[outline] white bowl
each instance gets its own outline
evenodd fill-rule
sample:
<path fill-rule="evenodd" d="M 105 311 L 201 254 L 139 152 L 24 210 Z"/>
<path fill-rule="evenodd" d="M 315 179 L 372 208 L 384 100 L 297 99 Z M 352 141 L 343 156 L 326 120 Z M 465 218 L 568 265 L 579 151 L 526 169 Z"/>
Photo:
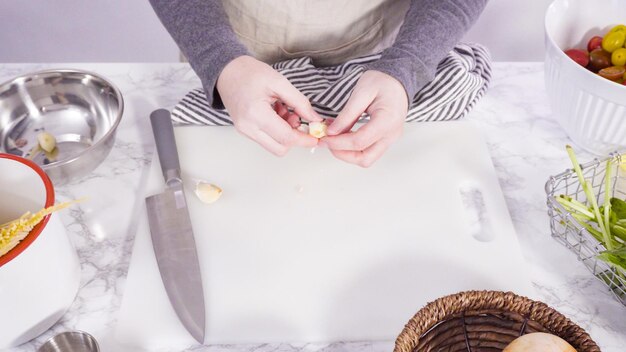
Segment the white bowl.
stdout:
<path fill-rule="evenodd" d="M 563 51 L 572 48 L 586 49 L 588 40 L 595 35 L 603 36 L 613 25 L 626 24 L 626 0 L 555 0 L 548 8 L 545 18 L 545 43 L 546 47 L 545 66 L 545 75 L 546 87 L 554 115 L 571 139 L 580 147 L 595 154 L 603 155 L 626 146 L 626 87 L 603 78 L 584 68 L 565 55 Z"/>
<path fill-rule="evenodd" d="M 17 246 L 0 258 L 0 350 L 18 345 L 30 340 L 44 332 L 60 319 L 72 303 L 78 291 L 80 280 L 80 264 L 76 253 L 56 212 L 45 217 Z M 16 219 L 27 211 L 36 212 L 55 203 L 55 195 L 51 181 L 41 168 L 32 162 L 9 154 L 0 154 L 0 224 Z"/>

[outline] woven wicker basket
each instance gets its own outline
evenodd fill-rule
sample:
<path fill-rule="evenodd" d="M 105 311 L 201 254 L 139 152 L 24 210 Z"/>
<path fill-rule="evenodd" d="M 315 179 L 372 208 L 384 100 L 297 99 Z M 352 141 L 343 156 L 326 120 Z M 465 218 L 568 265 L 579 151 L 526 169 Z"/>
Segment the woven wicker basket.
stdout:
<path fill-rule="evenodd" d="M 492 352 L 501 351 L 514 339 L 524 334 L 534 332 L 546 332 L 559 336 L 569 343 L 579 352 L 600 352 L 599 348 L 586 332 L 563 315 L 541 302 L 531 300 L 510 292 L 488 291 L 467 291 L 440 298 L 424 307 L 408 322 L 396 341 L 394 352 Z"/>

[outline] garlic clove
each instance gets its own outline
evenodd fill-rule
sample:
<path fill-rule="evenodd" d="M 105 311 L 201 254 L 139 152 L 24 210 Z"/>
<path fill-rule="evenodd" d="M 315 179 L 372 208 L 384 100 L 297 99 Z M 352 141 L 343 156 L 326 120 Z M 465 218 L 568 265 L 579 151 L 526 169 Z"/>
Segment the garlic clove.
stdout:
<path fill-rule="evenodd" d="M 310 122 L 308 127 L 309 129 L 309 134 L 314 137 L 319 139 L 325 136 L 326 136 L 327 126 L 324 122 Z"/>
<path fill-rule="evenodd" d="M 49 161 L 53 162 L 57 159 L 59 154 L 59 150 L 58 147 L 56 147 L 50 152 L 45 152 L 46 157 Z"/>
<path fill-rule="evenodd" d="M 47 132 L 42 132 L 37 135 L 37 138 L 39 145 L 43 151 L 50 153 L 51 152 L 55 149 L 56 145 L 56 141 L 55 137 L 51 134 Z"/>
<path fill-rule="evenodd" d="M 221 196 L 223 192 L 221 188 L 215 185 L 209 183 L 203 182 L 198 182 L 196 185 L 195 192 L 196 196 L 204 203 L 208 204 L 213 203 L 218 200 Z"/>
<path fill-rule="evenodd" d="M 34 160 L 36 156 L 40 154 L 43 151 L 40 145 L 38 143 L 32 147 L 27 154 L 26 158 L 30 160 Z"/>

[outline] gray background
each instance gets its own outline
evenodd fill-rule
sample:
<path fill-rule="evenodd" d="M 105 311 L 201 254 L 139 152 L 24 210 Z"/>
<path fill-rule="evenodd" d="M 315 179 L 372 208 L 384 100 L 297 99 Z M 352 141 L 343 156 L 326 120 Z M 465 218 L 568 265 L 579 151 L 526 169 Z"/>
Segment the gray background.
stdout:
<path fill-rule="evenodd" d="M 172 62 L 179 61 L 178 49 L 158 20 L 147 0 L 0 0 L 0 62 L 8 63 L 31 62 Z M 494 59 L 500 61 L 543 61 L 544 43 L 544 13 L 551 0 L 516 1 L 512 0 L 491 0 L 478 22 L 464 40 L 481 42 L 491 49 Z"/>

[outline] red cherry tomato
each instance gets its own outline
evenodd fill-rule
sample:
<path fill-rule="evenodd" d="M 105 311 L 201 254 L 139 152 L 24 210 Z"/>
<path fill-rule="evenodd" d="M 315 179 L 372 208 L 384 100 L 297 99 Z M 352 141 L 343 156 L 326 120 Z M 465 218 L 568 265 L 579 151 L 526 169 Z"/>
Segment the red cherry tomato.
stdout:
<path fill-rule="evenodd" d="M 582 50 L 576 49 L 570 49 L 565 51 L 565 54 L 568 56 L 577 63 L 584 67 L 586 67 L 589 63 L 589 54 L 586 52 Z"/>
<path fill-rule="evenodd" d="M 587 45 L 587 50 L 590 52 L 598 48 L 601 48 L 602 46 L 602 42 L 603 38 L 599 36 L 593 36 L 589 41 Z"/>
<path fill-rule="evenodd" d="M 592 71 L 596 72 L 607 67 L 611 66 L 611 54 L 599 48 L 594 50 L 590 54 L 590 63 L 589 67 Z"/>

